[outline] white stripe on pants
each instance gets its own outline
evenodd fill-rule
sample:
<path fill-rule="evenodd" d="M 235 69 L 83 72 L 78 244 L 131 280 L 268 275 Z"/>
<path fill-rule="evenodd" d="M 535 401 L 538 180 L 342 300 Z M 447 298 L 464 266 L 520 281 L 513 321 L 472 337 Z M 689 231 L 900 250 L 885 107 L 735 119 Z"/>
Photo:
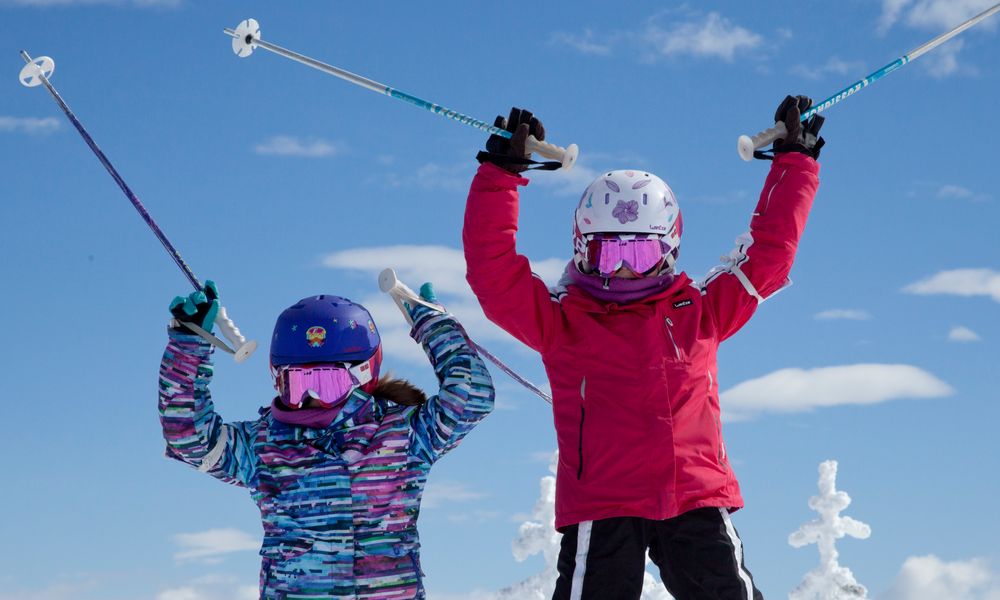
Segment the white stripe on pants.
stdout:
<path fill-rule="evenodd" d="M 747 600 L 753 600 L 753 585 L 750 577 L 743 567 L 743 552 L 742 543 L 737 534 L 731 520 L 728 510 L 724 508 L 718 508 L 725 524 L 726 531 L 734 548 L 734 552 L 738 573 L 745 586 Z"/>
<path fill-rule="evenodd" d="M 570 596 L 570 600 L 579 600 L 582 598 L 584 578 L 586 573 L 586 566 L 590 544 L 591 532 L 593 521 L 579 522 L 577 534 L 577 547 L 574 570 L 572 580 Z"/>

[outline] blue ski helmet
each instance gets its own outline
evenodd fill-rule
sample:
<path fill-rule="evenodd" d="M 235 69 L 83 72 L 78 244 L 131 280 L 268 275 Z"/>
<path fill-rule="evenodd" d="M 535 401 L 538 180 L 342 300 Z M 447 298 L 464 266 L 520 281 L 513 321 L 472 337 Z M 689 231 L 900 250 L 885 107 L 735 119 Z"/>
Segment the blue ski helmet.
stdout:
<path fill-rule="evenodd" d="M 320 295 L 304 298 L 280 314 L 275 325 L 270 348 L 270 362 L 274 367 L 301 364 L 331 362 L 360 362 L 372 358 L 380 348 L 380 337 L 370 313 L 362 306 L 342 297 L 330 295 Z"/>

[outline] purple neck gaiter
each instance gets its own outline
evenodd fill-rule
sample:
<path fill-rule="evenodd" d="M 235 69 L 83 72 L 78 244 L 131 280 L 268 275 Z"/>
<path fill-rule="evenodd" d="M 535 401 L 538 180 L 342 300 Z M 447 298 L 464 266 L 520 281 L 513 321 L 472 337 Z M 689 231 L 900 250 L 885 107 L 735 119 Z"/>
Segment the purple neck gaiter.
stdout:
<path fill-rule="evenodd" d="M 329 427 L 343 407 L 342 405 L 330 408 L 304 408 L 292 410 L 284 406 L 276 397 L 272 403 L 271 412 L 275 419 L 283 423 L 303 427 L 321 429 Z"/>
<path fill-rule="evenodd" d="M 675 279 L 674 273 L 662 274 L 657 276 L 635 279 L 610 278 L 606 279 L 598 275 L 589 275 L 580 272 L 573 261 L 569 262 L 560 283 L 576 285 L 595 298 L 602 301 L 623 304 L 640 300 L 668 287 Z"/>

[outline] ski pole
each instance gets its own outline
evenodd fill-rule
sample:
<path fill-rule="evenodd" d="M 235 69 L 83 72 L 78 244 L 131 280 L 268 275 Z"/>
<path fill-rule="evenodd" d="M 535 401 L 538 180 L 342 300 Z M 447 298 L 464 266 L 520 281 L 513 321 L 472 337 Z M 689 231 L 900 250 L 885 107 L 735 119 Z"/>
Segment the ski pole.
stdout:
<path fill-rule="evenodd" d="M 802 121 L 833 106 L 878 80 L 905 65 L 909 62 L 928 52 L 992 15 L 1000 11 L 999 3 L 945 33 L 938 36 L 841 90 L 801 114 Z M 777 122 L 774 127 L 760 132 L 753 136 L 741 135 L 738 140 L 738 153 L 744 161 L 752 160 L 754 151 L 783 137 L 787 132 L 783 122 Z"/>
<path fill-rule="evenodd" d="M 260 47 L 284 57 L 311 67 L 372 91 L 401 100 L 434 113 L 483 131 L 510 139 L 513 133 L 482 121 L 417 97 L 364 77 L 319 61 L 261 39 L 259 23 L 251 18 L 241 22 L 235 30 L 227 28 L 223 31 L 232 37 L 232 47 L 235 54 L 242 58 L 250 56 L 256 48 Z M 580 151 L 575 143 L 564 148 L 538 140 L 529 135 L 526 145 L 527 151 L 561 162 L 562 169 L 571 170 Z"/>
<path fill-rule="evenodd" d="M 197 291 L 203 290 L 203 286 L 190 268 L 153 219 L 146 209 L 95 142 L 49 80 L 55 69 L 54 60 L 46 56 L 33 59 L 24 50 L 19 53 L 27 64 L 22 69 L 19 77 L 21 84 L 29 88 L 44 85 L 47 90 L 90 148 L 118 185 L 174 261 Z M 247 341 L 227 314 L 225 307 L 220 307 L 215 323 L 226 337 L 236 348 L 231 348 L 216 337 L 201 328 L 189 323 L 184 324 L 213 344 L 234 355 L 237 362 L 243 362 L 256 348 L 256 341 Z"/>
<path fill-rule="evenodd" d="M 445 308 L 422 298 L 398 279 L 393 269 L 387 268 L 382 271 L 379 276 L 379 286 L 381 290 L 391 296 L 411 327 L 413 323 L 408 310 L 404 307 L 404 302 L 419 304 L 440 312 L 445 312 Z M 551 397 L 539 388 L 524 378 L 494 355 L 471 339 L 466 334 L 466 339 L 472 348 L 489 360 L 506 374 L 526 388 L 550 404 L 552 403 Z"/>

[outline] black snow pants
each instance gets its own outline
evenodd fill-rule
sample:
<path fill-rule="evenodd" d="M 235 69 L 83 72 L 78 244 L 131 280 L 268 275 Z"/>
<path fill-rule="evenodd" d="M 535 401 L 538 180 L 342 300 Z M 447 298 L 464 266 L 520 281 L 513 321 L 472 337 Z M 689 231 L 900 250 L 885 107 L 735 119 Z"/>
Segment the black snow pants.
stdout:
<path fill-rule="evenodd" d="M 645 554 L 648 549 L 650 559 L 658 568 L 665 587 L 676 600 L 763 600 L 743 562 L 743 546 L 725 508 L 699 508 L 671 519 L 659 520 L 625 517 L 583 522 L 564 529 L 558 561 L 558 578 L 553 600 L 638 600 L 641 594 L 645 569 Z"/>

